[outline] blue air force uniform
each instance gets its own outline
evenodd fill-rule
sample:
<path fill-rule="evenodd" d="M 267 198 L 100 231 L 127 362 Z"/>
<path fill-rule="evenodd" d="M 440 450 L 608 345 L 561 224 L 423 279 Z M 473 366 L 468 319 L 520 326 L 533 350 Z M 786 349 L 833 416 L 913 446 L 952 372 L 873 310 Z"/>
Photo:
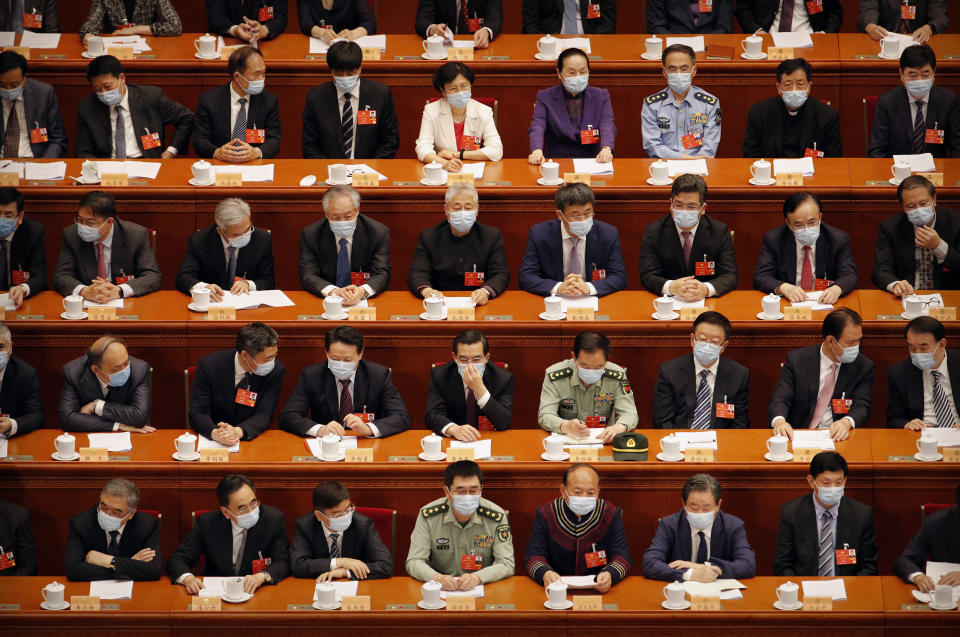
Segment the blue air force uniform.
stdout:
<path fill-rule="evenodd" d="M 644 149 L 649 157 L 669 159 L 679 159 L 683 155 L 699 157 L 712 157 L 716 155 L 721 136 L 721 124 L 722 114 L 719 99 L 696 86 L 691 86 L 685 98 L 678 104 L 669 87 L 644 99 L 641 116 Z M 688 139 L 689 148 L 684 147 L 684 136 L 693 136 Z"/>

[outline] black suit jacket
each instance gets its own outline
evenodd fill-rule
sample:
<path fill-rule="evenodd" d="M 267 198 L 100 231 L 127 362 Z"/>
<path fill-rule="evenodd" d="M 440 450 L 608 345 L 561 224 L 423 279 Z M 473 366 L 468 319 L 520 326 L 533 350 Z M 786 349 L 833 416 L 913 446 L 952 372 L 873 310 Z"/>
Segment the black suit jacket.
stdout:
<path fill-rule="evenodd" d="M 205 356 L 199 360 L 191 391 L 189 417 L 191 428 L 209 438 L 219 422 L 225 422 L 244 430 L 243 440 L 252 440 L 268 428 L 274 416 L 286 368 L 277 359 L 274 368 L 267 376 L 250 375 L 248 384 L 241 380 L 241 386 L 258 393 L 254 408 L 235 402 L 237 387 L 234 383 L 234 362 L 235 350 L 223 350 Z"/>
<path fill-rule="evenodd" d="M 297 6 L 299 25 L 302 33 L 309 36 L 314 26 L 321 26 L 321 22 L 338 32 L 344 29 L 352 30 L 363 26 L 369 35 L 376 33 L 377 24 L 370 0 L 334 0 L 333 6 L 329 11 L 323 8 L 321 0 L 298 0 Z"/>
<path fill-rule="evenodd" d="M 423 287 L 431 287 L 438 290 L 474 290 L 464 284 L 464 273 L 475 270 L 484 273 L 484 286 L 492 298 L 502 293 L 508 285 L 510 276 L 500 230 L 477 222 L 465 237 L 457 237 L 453 235 L 447 220 L 420 232 L 408 276 L 408 287 L 416 296 Z"/>
<path fill-rule="evenodd" d="M 776 289 L 783 283 L 797 285 L 796 273 L 798 256 L 795 234 L 784 224 L 765 233 L 754 274 L 753 284 L 755 289 L 769 293 L 776 293 Z M 820 235 L 815 245 L 814 268 L 814 277 L 832 280 L 842 289 L 842 295 L 848 294 L 856 288 L 858 277 L 857 268 L 850 249 L 850 238 L 847 233 L 821 222 Z"/>
<path fill-rule="evenodd" d="M 901 18 L 900 8 L 903 0 L 859 0 L 859 14 L 857 22 L 858 28 L 862 31 L 870 24 L 876 24 L 891 32 L 897 32 Z M 916 8 L 916 19 L 906 21 L 908 33 L 929 24 L 935 33 L 942 33 L 946 30 L 949 23 L 948 16 L 948 0 L 913 0 L 909 3 Z"/>
<path fill-rule="evenodd" d="M 679 233 L 670 214 L 647 225 L 644 231 L 639 262 L 639 270 L 644 288 L 659 296 L 666 281 L 693 275 L 695 271 L 695 263 L 703 260 L 715 262 L 715 275 L 696 276 L 698 281 L 712 283 L 719 297 L 736 288 L 738 279 L 737 268 L 733 242 L 727 225 L 707 215 L 701 217 L 692 244 L 689 263 L 683 263 L 683 249 Z"/>
<path fill-rule="evenodd" d="M 187 251 L 176 278 L 175 288 L 188 295 L 192 287 L 200 281 L 218 285 L 225 290 L 229 290 L 234 283 L 227 280 L 227 262 L 221 238 L 215 224 L 191 234 L 188 240 Z M 253 281 L 258 291 L 275 289 L 274 272 L 274 259 L 272 251 L 272 234 L 263 229 L 255 228 L 248 245 L 237 251 L 237 261 L 236 276 Z"/>
<path fill-rule="evenodd" d="M 127 84 L 128 99 L 134 132 L 144 159 L 159 159 L 168 146 L 174 146 L 181 155 L 188 151 L 194 116 L 188 108 L 167 97 L 159 87 Z M 77 158 L 113 158 L 113 136 L 110 117 L 110 108 L 101 102 L 94 93 L 82 98 L 78 105 Z M 161 142 L 159 146 L 148 150 L 143 150 L 141 137 L 147 128 L 152 133 L 159 133 Z M 168 140 L 165 134 L 165 127 L 169 124 L 175 127 L 172 137 Z"/>
<path fill-rule="evenodd" d="M 55 158 L 64 157 L 67 151 L 68 141 L 54 88 L 49 84 L 27 77 L 23 85 L 24 112 L 26 131 L 28 138 L 30 129 L 38 127 L 47 129 L 48 142 L 31 143 L 31 151 L 35 158 Z M 5 135 L 6 122 L 5 118 L 0 118 L 0 139 Z"/>
<path fill-rule="evenodd" d="M 812 492 L 781 505 L 776 547 L 776 557 L 773 568 L 776 576 L 803 577 L 816 577 L 818 572 L 819 538 L 819 526 Z M 856 550 L 856 564 L 834 564 L 835 577 L 878 575 L 877 562 L 878 551 L 871 507 L 844 496 L 838 506 L 835 542 L 836 549 L 848 547 Z"/>
<path fill-rule="evenodd" d="M 753 33 L 760 29 L 769 31 L 773 23 L 782 0 L 736 0 L 735 14 L 742 29 L 745 33 Z M 841 29 L 843 9 L 840 0 L 823 0 L 823 11 L 809 16 L 812 30 L 816 32 L 821 31 L 828 33 L 836 33 Z"/>
<path fill-rule="evenodd" d="M 425 421 L 426 426 L 438 434 L 451 422 L 458 425 L 471 424 L 466 422 L 465 387 L 458 370 L 457 363 L 452 361 L 442 365 L 438 365 L 431 370 L 426 408 Z M 482 379 L 490 397 L 482 409 L 477 409 L 477 416 L 486 416 L 490 421 L 496 431 L 509 430 L 512 415 L 514 384 L 514 375 L 492 363 L 486 363 Z"/>
<path fill-rule="evenodd" d="M 227 37 L 232 26 L 243 23 L 243 17 L 258 21 L 258 12 L 260 7 L 274 7 L 274 17 L 261 23 L 268 29 L 268 34 L 265 40 L 270 40 L 283 33 L 287 25 L 288 19 L 288 0 L 261 0 L 255 1 L 235 0 L 205 0 L 208 23 L 207 31 L 213 33 Z M 252 8 L 248 10 L 244 10 L 244 4 Z"/>
<path fill-rule="evenodd" d="M 216 150 L 233 140 L 233 122 L 231 118 L 231 106 L 230 83 L 201 93 L 193 124 L 193 145 L 198 155 L 205 158 L 212 158 Z M 247 95 L 247 128 L 257 128 L 265 130 L 265 141 L 261 144 L 250 144 L 260 150 L 264 159 L 274 158 L 279 152 L 281 137 L 281 122 L 279 112 L 279 101 L 276 95 L 266 90 L 257 95 Z"/>
<path fill-rule="evenodd" d="M 203 573 L 196 576 L 234 576 L 232 523 L 219 508 L 199 515 L 191 531 L 171 556 L 166 565 L 166 573 L 174 584 L 181 575 L 192 571 L 197 565 L 202 555 L 205 559 Z M 265 568 L 275 585 L 290 574 L 289 553 L 289 544 L 287 539 L 284 513 L 276 508 L 261 503 L 258 523 L 248 529 L 237 576 L 253 575 L 253 560 L 270 558 L 271 563 Z"/>
<path fill-rule="evenodd" d="M 159 540 L 160 524 L 154 516 L 138 511 L 126 523 L 119 539 L 119 554 L 116 559 L 116 569 L 85 563 L 85 555 L 92 550 L 107 554 L 108 548 L 107 533 L 98 525 L 97 506 L 70 517 L 69 531 L 65 553 L 66 575 L 70 581 L 117 580 L 151 581 L 160 579 L 163 571 L 163 562 Z M 145 547 L 156 551 L 154 559 L 149 562 L 130 559 Z"/>
<path fill-rule="evenodd" d="M 29 511 L 21 506 L 6 502 L 0 501 L 0 544 L 5 552 L 13 551 L 14 555 L 15 566 L 8 569 L 0 570 L 0 576 L 33 576 L 37 574 L 37 561 L 36 544 L 33 532 Z"/>
<path fill-rule="evenodd" d="M 876 244 L 872 280 L 877 287 L 885 290 L 890 283 L 901 280 L 907 280 L 912 286 L 915 282 L 916 268 L 914 233 L 914 226 L 910 222 L 905 213 L 900 213 L 883 220 L 878 226 L 878 238 Z M 955 211 L 937 206 L 933 229 L 949 245 L 945 260 L 941 263 L 934 257 L 932 261 L 934 288 L 939 290 L 960 289 L 960 214 Z"/>
<path fill-rule="evenodd" d="M 888 370 L 889 400 L 887 412 L 887 428 L 902 428 L 911 420 L 924 418 L 924 400 L 923 373 L 909 358 L 892 365 Z M 947 348 L 946 353 L 948 369 L 950 375 L 952 395 L 954 405 L 960 407 L 960 351 Z M 952 382 L 955 377 L 958 382 Z"/>
<path fill-rule="evenodd" d="M 826 157 L 842 157 L 843 153 L 841 140 L 839 114 L 837 110 L 812 97 L 800 108 L 797 115 L 793 116 L 786 115 L 787 110 L 781 97 L 777 96 L 756 103 L 750 108 L 742 150 L 744 157 L 788 157 L 799 158 L 804 156 L 805 149 L 815 147 L 819 151 L 823 151 Z M 787 154 L 784 148 L 784 117 L 791 117 L 790 123 L 794 125 L 799 124 L 799 152 Z"/>
<path fill-rule="evenodd" d="M 297 385 L 280 414 L 279 421 L 280 429 L 306 437 L 307 431 L 316 424 L 325 425 L 332 421 L 339 421 L 339 405 L 337 381 L 324 362 L 309 366 L 302 370 Z M 355 414 L 364 409 L 375 416 L 374 423 L 383 438 L 410 429 L 410 417 L 406 406 L 392 379 L 389 368 L 362 359 L 358 365 L 353 383 L 353 402 Z"/>
<path fill-rule="evenodd" d="M 896 154 L 913 154 L 913 133 L 914 123 L 909 102 L 913 99 L 907 92 L 904 86 L 899 86 L 882 94 L 878 100 L 871 131 L 868 157 L 891 157 Z M 936 126 L 945 132 L 944 144 L 925 144 L 923 152 L 929 152 L 935 157 L 960 157 L 960 105 L 957 94 L 951 90 L 934 85 L 927 97 L 926 116 L 926 128 L 931 129 Z"/>
<path fill-rule="evenodd" d="M 562 27 L 563 13 L 563 0 L 523 0 L 522 11 L 523 20 L 522 33 L 560 33 Z M 580 0 L 580 13 L 584 34 L 616 33 L 617 0 Z M 600 4 L 600 17 L 587 20 L 588 10 L 588 4 Z"/>
<path fill-rule="evenodd" d="M 60 32 L 58 20 L 58 13 L 57 0 L 23 0 L 24 13 L 38 13 L 43 14 L 42 25 L 41 29 L 26 29 L 24 30 L 52 33 Z M 0 2 L 0 30 L 4 31 L 8 31 L 12 30 L 12 24 L 9 9 L 12 3 L 6 2 Z"/>
<path fill-rule="evenodd" d="M 820 369 L 820 344 L 790 351 L 782 368 L 778 382 L 770 401 L 768 415 L 770 421 L 779 416 L 783 417 L 795 428 L 807 428 L 813 416 L 818 396 Z M 870 416 L 875 368 L 874 363 L 861 353 L 852 363 L 840 365 L 831 399 L 839 399 L 843 396 L 854 401 L 846 414 L 833 413 L 834 421 L 847 416 L 854 420 L 856 426 L 863 426 Z"/>
<path fill-rule="evenodd" d="M 136 296 L 142 296 L 160 289 L 161 275 L 154 251 L 150 246 L 147 228 L 134 223 L 117 219 L 114 224 L 111 252 L 110 277 L 115 283 L 117 276 L 132 275 L 136 277 L 128 283 Z M 69 296 L 78 285 L 89 285 L 97 275 L 96 251 L 93 243 L 80 240 L 76 225 L 72 224 L 63 229 L 60 250 L 53 278 L 53 289 L 63 296 Z"/>
<path fill-rule="evenodd" d="M 399 147 L 399 126 L 393 96 L 389 87 L 376 81 L 361 77 L 359 81 L 359 109 L 368 109 L 376 111 L 376 124 L 356 125 L 354 133 L 354 159 L 393 159 Z M 341 132 L 341 109 L 335 84 L 331 81 L 314 88 L 308 92 L 302 116 L 302 155 L 308 159 L 347 159 Z"/>
<path fill-rule="evenodd" d="M 368 579 L 390 578 L 393 571 L 392 559 L 389 551 L 384 544 L 372 520 L 364 515 L 354 512 L 351 525 L 342 533 L 341 548 L 341 557 L 360 560 L 370 568 Z M 290 552 L 290 561 L 294 577 L 302 578 L 314 578 L 330 570 L 329 545 L 325 536 L 322 523 L 318 521 L 313 512 L 296 519 L 295 532 Z"/>
<path fill-rule="evenodd" d="M 920 530 L 913 538 L 898 558 L 894 561 L 893 568 L 894 573 L 908 583 L 910 575 L 917 572 L 925 573 L 926 560 L 941 562 L 960 563 L 960 543 L 956 542 L 960 534 L 960 507 L 955 506 L 926 516 Z"/>
<path fill-rule="evenodd" d="M 694 33 L 704 34 L 721 33 L 731 33 L 733 28 L 732 18 L 733 14 L 734 0 L 713 0 L 712 12 L 699 14 L 698 24 L 695 28 L 689 2 L 670 0 L 647 0 L 647 28 L 650 33 L 658 34 L 669 33 L 683 34 Z"/>
<path fill-rule="evenodd" d="M 149 365 L 145 362 L 130 355 L 129 360 L 131 373 L 127 383 L 120 387 L 109 387 L 105 397 L 102 393 L 99 380 L 90 367 L 89 358 L 85 355 L 66 363 L 62 371 L 63 382 L 59 403 L 59 415 L 61 423 L 65 431 L 96 432 L 113 431 L 114 422 L 118 422 L 134 427 L 142 427 L 150 424 L 151 390 Z M 105 400 L 101 416 L 80 413 L 81 407 L 96 400 Z"/>
<path fill-rule="evenodd" d="M 697 379 L 695 362 L 692 353 L 665 362 L 660 365 L 654 393 L 653 423 L 655 428 L 672 429 L 688 429 L 692 425 L 696 404 Z M 714 371 L 715 380 L 710 419 L 710 428 L 749 428 L 749 370 L 741 364 L 721 356 Z M 716 404 L 725 401 L 735 405 L 734 419 L 717 418 Z"/>
<path fill-rule="evenodd" d="M 44 413 L 37 372 L 34 368 L 16 356 L 11 356 L 0 382 L 0 413 L 7 414 L 18 423 L 16 435 L 23 435 L 42 427 L 44 423 Z"/>
<path fill-rule="evenodd" d="M 459 23 L 458 4 L 457 0 L 419 0 L 416 13 L 415 28 L 417 34 L 426 37 L 426 31 L 432 24 L 445 24 L 455 33 L 469 33 L 458 29 Z M 467 10 L 470 18 L 480 18 L 484 20 L 482 27 L 488 27 L 492 32 L 491 41 L 500 34 L 503 24 L 502 0 L 468 0 Z"/>
<path fill-rule="evenodd" d="M 12 283 L 12 270 L 23 270 L 29 273 L 28 283 L 31 297 L 47 289 L 46 263 L 45 252 L 45 229 L 43 225 L 24 214 L 22 222 L 15 232 L 9 246 L 10 252 L 10 266 L 7 280 L 0 282 L 2 289 L 9 289 Z"/>
<path fill-rule="evenodd" d="M 337 240 L 325 218 L 308 226 L 301 231 L 300 243 L 299 276 L 303 289 L 320 297 L 325 286 L 336 284 Z M 377 294 L 388 288 L 391 274 L 390 253 L 390 235 L 387 226 L 360 213 L 357 219 L 357 224 L 350 253 L 351 271 L 369 273 L 369 278 L 366 282 Z"/>

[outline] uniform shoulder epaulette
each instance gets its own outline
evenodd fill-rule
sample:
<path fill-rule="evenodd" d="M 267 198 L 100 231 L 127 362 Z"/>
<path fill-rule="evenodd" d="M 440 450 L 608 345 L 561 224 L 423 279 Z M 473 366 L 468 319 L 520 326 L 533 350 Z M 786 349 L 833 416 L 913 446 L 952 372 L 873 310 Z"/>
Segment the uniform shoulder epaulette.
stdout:
<path fill-rule="evenodd" d="M 569 367 L 549 373 L 548 377 L 549 377 L 551 381 L 556 381 L 570 376 L 573 374 L 573 370 Z"/>
<path fill-rule="evenodd" d="M 667 98 L 667 91 L 666 89 L 646 97 L 644 101 L 649 104 L 652 104 L 663 100 Z"/>
<path fill-rule="evenodd" d="M 432 506 L 426 507 L 422 510 L 422 514 L 424 518 L 428 518 L 445 513 L 449 508 L 449 504 L 445 502 Z"/>
<path fill-rule="evenodd" d="M 483 506 L 479 506 L 477 510 L 478 514 L 482 516 L 498 522 L 502 520 L 503 516 L 503 513 Z"/>
<path fill-rule="evenodd" d="M 622 380 L 624 377 L 624 372 L 610 369 L 606 369 L 604 372 L 603 377 L 610 378 L 617 380 Z"/>
<path fill-rule="evenodd" d="M 694 93 L 694 98 L 701 101 L 711 105 L 715 105 L 719 100 L 714 96 L 698 91 Z"/>

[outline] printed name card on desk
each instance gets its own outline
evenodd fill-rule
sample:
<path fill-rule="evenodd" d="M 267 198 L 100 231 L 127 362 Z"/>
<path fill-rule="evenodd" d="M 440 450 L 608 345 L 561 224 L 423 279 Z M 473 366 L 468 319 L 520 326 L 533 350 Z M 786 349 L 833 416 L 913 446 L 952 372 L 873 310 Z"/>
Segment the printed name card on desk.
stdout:
<path fill-rule="evenodd" d="M 564 173 L 563 178 L 564 184 L 577 183 L 583 183 L 587 185 L 591 185 L 591 175 L 588 173 Z"/>
<path fill-rule="evenodd" d="M 580 447 L 570 447 L 570 461 L 574 463 L 590 463 L 598 461 L 599 451 L 597 448 Z"/>
<path fill-rule="evenodd" d="M 342 596 L 342 611 L 371 611 L 371 598 L 368 594 L 364 596 Z"/>
<path fill-rule="evenodd" d="M 220 321 L 231 321 L 236 320 L 236 308 L 219 306 L 210 306 L 207 315 L 207 320 Z"/>
<path fill-rule="evenodd" d="M 112 46 L 107 48 L 107 54 L 111 55 L 119 60 L 134 60 L 134 48 L 129 46 Z"/>
<path fill-rule="evenodd" d="M 680 321 L 694 321 L 701 314 L 707 311 L 707 308 L 703 307 L 696 308 L 680 308 Z"/>
<path fill-rule="evenodd" d="M 960 463 L 960 447 L 943 447 L 942 449 L 943 461 L 947 463 Z"/>
<path fill-rule="evenodd" d="M 475 450 L 472 448 L 457 448 L 451 447 L 447 449 L 447 461 L 452 463 L 462 460 L 475 460 Z"/>
<path fill-rule="evenodd" d="M 807 464 L 812 461 L 813 457 L 822 451 L 818 448 L 798 448 L 794 447 L 793 452 L 793 461 Z"/>
<path fill-rule="evenodd" d="M 0 172 L 0 186 L 5 187 L 9 186 L 12 187 L 18 187 L 20 179 L 19 178 L 19 174 L 16 172 Z"/>
<path fill-rule="evenodd" d="M 833 611 L 833 600 L 831 596 L 804 596 L 803 603 L 803 611 Z"/>
<path fill-rule="evenodd" d="M 719 595 L 698 595 L 694 596 L 691 596 L 691 611 L 717 611 L 721 610 L 720 600 Z"/>
<path fill-rule="evenodd" d="M 106 187 L 124 187 L 129 185 L 129 178 L 127 173 L 102 173 L 101 178 L 101 186 Z"/>
<path fill-rule="evenodd" d="M 348 309 L 348 321 L 375 321 L 377 320 L 375 307 L 353 307 Z"/>
<path fill-rule="evenodd" d="M 695 448 L 687 448 L 684 454 L 684 460 L 687 462 L 715 462 L 715 453 L 713 449 Z"/>
<path fill-rule="evenodd" d="M 117 320 L 117 308 L 112 306 L 106 306 L 102 307 L 91 307 L 87 308 L 88 316 L 89 320 L 93 321 L 102 320 Z"/>
<path fill-rule="evenodd" d="M 784 320 L 789 321 L 807 321 L 812 320 L 812 310 L 808 307 L 786 307 L 784 310 Z"/>
<path fill-rule="evenodd" d="M 602 595 L 575 595 L 573 598 L 573 605 L 572 609 L 575 611 L 599 611 L 603 610 Z"/>
<path fill-rule="evenodd" d="M 218 611 L 222 610 L 222 601 L 220 597 L 208 597 L 192 596 L 191 601 L 190 610 L 203 612 Z"/>
<path fill-rule="evenodd" d="M 923 176 L 927 178 L 934 186 L 943 187 L 944 183 L 944 177 L 943 173 L 923 173 Z"/>
<path fill-rule="evenodd" d="M 220 60 L 228 60 L 234 51 L 241 48 L 241 45 L 235 45 L 231 46 L 222 46 L 220 54 Z"/>
<path fill-rule="evenodd" d="M 596 319 L 592 308 L 584 307 L 569 307 L 567 310 L 567 321 L 592 321 Z"/>
<path fill-rule="evenodd" d="M 373 463 L 373 448 L 351 448 L 349 449 L 345 449 L 345 463 Z"/>
<path fill-rule="evenodd" d="M 379 47 L 361 47 L 362 55 L 362 61 L 379 61 L 381 58 L 381 52 Z"/>
<path fill-rule="evenodd" d="M 467 596 L 448 596 L 446 600 L 447 606 L 447 610 L 452 611 L 472 611 L 476 610 L 476 598 Z"/>
<path fill-rule="evenodd" d="M 351 177 L 351 184 L 354 188 L 361 187 L 377 187 L 379 184 L 379 177 L 377 174 L 361 173 L 354 173 Z"/>
<path fill-rule="evenodd" d="M 956 321 L 957 319 L 956 306 L 949 307 L 929 307 L 929 316 L 937 319 L 941 321 Z"/>
<path fill-rule="evenodd" d="M 102 448 L 83 447 L 79 449 L 80 457 L 80 462 L 109 462 L 108 449 Z"/>
<path fill-rule="evenodd" d="M 215 178 L 215 185 L 219 187 L 232 187 L 234 188 L 242 186 L 242 173 L 238 172 L 228 172 L 217 170 Z"/>
<path fill-rule="evenodd" d="M 470 60 L 474 60 L 474 49 L 465 47 L 452 47 L 447 50 L 447 59 L 461 61 Z"/>
<path fill-rule="evenodd" d="M 448 173 L 447 182 L 447 186 L 459 183 L 473 184 L 474 180 L 474 175 L 469 172 L 462 172 L 460 173 Z"/>
<path fill-rule="evenodd" d="M 802 173 L 780 173 L 776 175 L 776 186 L 783 186 L 794 187 L 803 186 L 804 178 Z"/>
<path fill-rule="evenodd" d="M 450 307 L 448 310 L 447 321 L 472 321 L 476 320 L 476 310 L 472 307 Z"/>
<path fill-rule="evenodd" d="M 97 596 L 77 596 L 75 595 L 70 598 L 71 610 L 76 611 L 100 611 L 101 607 L 100 602 L 100 598 Z"/>
<path fill-rule="evenodd" d="M 229 451 L 225 448 L 205 448 L 199 449 L 200 457 L 200 462 L 204 462 L 227 463 L 229 459 Z"/>
<path fill-rule="evenodd" d="M 793 59 L 795 56 L 793 47 L 768 47 L 768 60 L 782 60 Z"/>

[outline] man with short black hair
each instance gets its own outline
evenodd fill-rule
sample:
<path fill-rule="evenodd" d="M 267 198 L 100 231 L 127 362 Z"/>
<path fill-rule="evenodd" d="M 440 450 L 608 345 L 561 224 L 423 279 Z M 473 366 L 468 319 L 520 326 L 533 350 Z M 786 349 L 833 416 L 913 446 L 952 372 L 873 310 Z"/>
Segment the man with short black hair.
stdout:
<path fill-rule="evenodd" d="M 12 355 L 13 348 L 11 331 L 4 323 L 0 322 L 0 439 L 26 434 L 43 426 L 45 417 L 36 369 L 18 357 Z"/>
<path fill-rule="evenodd" d="M 894 562 L 892 571 L 906 582 L 914 584 L 921 592 L 931 593 L 937 585 L 960 586 L 960 569 L 950 571 L 936 580 L 925 574 L 925 565 L 927 561 L 960 564 L 960 543 L 956 542 L 960 534 L 960 485 L 954 494 L 957 505 L 923 516 L 921 528 L 901 554 Z"/>
<path fill-rule="evenodd" d="M 14 51 L 3 51 L 0 55 L 0 96 L 2 100 L 2 118 L 0 122 L 0 155 L 4 158 L 57 158 L 65 156 L 67 149 L 67 139 L 54 88 L 48 84 L 28 77 L 28 64 L 26 58 Z"/>
<path fill-rule="evenodd" d="M 25 216 L 25 198 L 20 191 L 12 187 L 0 187 L 0 290 L 8 290 L 8 298 L 19 308 L 25 299 L 35 295 L 47 289 L 45 246 L 45 229 L 42 224 L 31 218 Z"/>
<path fill-rule="evenodd" d="M 910 321 L 905 330 L 905 337 L 910 357 L 891 366 L 888 370 L 889 399 L 887 413 L 887 427 L 921 431 L 928 427 L 960 428 L 960 416 L 957 409 L 960 404 L 960 353 L 952 349 L 948 349 L 945 328 L 941 322 L 929 316 L 921 316 Z"/>

